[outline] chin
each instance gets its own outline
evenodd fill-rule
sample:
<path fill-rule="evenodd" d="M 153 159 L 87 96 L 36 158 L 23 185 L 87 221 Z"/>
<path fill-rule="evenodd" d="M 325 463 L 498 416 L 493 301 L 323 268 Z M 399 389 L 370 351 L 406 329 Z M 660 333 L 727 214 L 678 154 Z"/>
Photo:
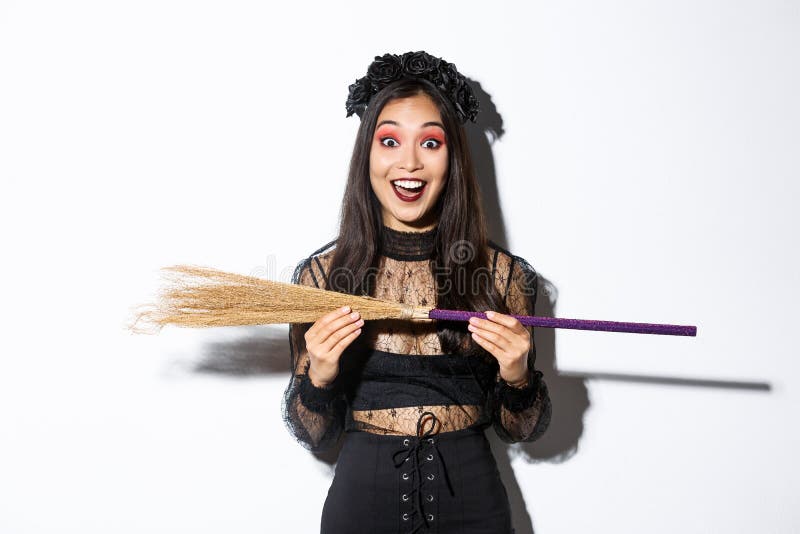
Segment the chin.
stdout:
<path fill-rule="evenodd" d="M 410 225 L 423 222 L 424 215 L 420 214 L 408 215 L 394 214 L 395 218 L 399 221 Z"/>

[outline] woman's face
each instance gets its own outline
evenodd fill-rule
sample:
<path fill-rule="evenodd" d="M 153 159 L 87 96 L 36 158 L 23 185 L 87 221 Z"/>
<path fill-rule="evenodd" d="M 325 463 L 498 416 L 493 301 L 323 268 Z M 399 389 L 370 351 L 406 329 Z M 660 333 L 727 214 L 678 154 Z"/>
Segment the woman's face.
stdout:
<path fill-rule="evenodd" d="M 445 185 L 448 169 L 448 148 L 440 113 L 431 98 L 424 93 L 413 96 L 389 101 L 378 116 L 370 153 L 370 176 L 371 186 L 382 206 L 383 223 L 390 228 L 403 231 L 422 231 L 434 228 L 437 224 L 436 215 L 432 210 Z"/>

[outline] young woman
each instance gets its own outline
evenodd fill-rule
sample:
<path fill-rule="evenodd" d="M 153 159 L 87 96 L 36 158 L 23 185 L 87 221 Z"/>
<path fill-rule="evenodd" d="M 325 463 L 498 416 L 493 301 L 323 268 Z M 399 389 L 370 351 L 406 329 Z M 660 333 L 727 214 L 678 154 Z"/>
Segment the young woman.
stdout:
<path fill-rule="evenodd" d="M 537 274 L 523 258 L 513 255 L 487 238 L 486 224 L 463 124 L 479 112 L 473 93 L 453 64 L 421 52 L 375 57 L 365 76 L 351 86 L 346 108 L 361 118 L 342 206 L 339 236 L 297 265 L 294 283 L 421 306 L 488 312 L 486 320 L 473 318 L 471 322 L 388 320 L 363 322 L 355 309 L 336 309 L 312 324 L 290 324 L 291 365 L 294 372 L 284 397 L 283 416 L 295 439 L 311 450 L 323 450 L 344 439 L 322 515 L 322 533 L 513 533 L 508 498 L 484 432 L 490 425 L 505 442 L 533 441 L 546 430 L 552 409 L 541 372 L 534 369 L 535 351 L 531 332 L 509 314 L 534 314 Z"/>

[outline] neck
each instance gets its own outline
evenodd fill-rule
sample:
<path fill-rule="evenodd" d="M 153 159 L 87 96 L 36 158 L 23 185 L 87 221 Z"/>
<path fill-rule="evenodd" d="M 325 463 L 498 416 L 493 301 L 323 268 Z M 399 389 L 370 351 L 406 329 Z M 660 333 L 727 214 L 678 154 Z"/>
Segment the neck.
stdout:
<path fill-rule="evenodd" d="M 409 224 L 393 220 L 387 223 L 384 223 L 384 228 L 389 228 L 396 231 L 403 232 L 425 232 L 433 230 L 438 226 L 438 222 L 428 223 L 420 222 L 416 224 Z"/>

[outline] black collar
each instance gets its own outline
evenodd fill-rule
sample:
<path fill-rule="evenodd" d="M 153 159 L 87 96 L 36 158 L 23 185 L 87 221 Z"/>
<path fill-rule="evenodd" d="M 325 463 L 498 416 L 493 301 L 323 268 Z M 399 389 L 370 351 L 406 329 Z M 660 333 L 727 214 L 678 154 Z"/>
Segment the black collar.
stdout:
<path fill-rule="evenodd" d="M 393 259 L 404 261 L 416 261 L 430 259 L 434 250 L 435 238 L 437 233 L 438 227 L 425 231 L 401 231 L 390 228 L 384 225 L 381 232 L 381 254 Z"/>

